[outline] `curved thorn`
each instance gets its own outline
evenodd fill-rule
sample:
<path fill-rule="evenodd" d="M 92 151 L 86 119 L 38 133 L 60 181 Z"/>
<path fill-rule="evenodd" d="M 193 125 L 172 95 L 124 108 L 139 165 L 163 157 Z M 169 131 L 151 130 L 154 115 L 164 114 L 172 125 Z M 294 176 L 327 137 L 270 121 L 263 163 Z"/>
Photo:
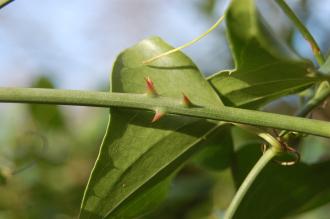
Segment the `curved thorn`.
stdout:
<path fill-rule="evenodd" d="M 187 95 L 184 95 L 186 94 L 182 92 L 183 98 L 182 97 L 182 102 L 183 106 L 188 107 L 192 107 L 193 105 L 191 101 Z"/>
<path fill-rule="evenodd" d="M 158 109 L 156 109 L 155 114 L 151 122 L 152 123 L 153 123 L 160 120 L 165 114 L 166 114 L 164 110 Z"/>
<path fill-rule="evenodd" d="M 148 95 L 153 96 L 158 96 L 158 94 L 156 90 L 153 82 L 150 78 L 149 76 L 147 77 L 145 77 L 147 92 Z"/>

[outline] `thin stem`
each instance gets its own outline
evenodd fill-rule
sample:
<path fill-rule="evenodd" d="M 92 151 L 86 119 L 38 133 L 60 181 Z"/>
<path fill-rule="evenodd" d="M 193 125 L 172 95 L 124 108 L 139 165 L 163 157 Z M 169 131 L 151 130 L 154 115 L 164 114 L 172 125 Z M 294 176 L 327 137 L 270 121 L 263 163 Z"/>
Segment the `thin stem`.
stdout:
<path fill-rule="evenodd" d="M 323 65 L 325 61 L 320 49 L 316 41 L 312 35 L 302 22 L 299 19 L 292 9 L 288 6 L 284 0 L 275 0 L 279 6 L 280 6 L 284 13 L 288 16 L 298 29 L 302 35 L 307 41 L 311 46 L 314 56 L 320 66 L 322 66 Z M 296 113 L 296 116 L 303 117 L 307 116 L 312 110 L 323 102 L 330 94 L 330 90 L 329 85 L 327 81 L 323 81 L 325 82 L 321 82 L 319 86 L 318 86 L 314 96 Z M 280 135 L 283 136 L 289 133 L 290 132 L 284 131 L 282 131 Z"/>
<path fill-rule="evenodd" d="M 326 80 L 319 85 L 315 95 L 295 114 L 300 117 L 304 117 L 308 115 L 312 110 L 323 102 L 329 97 L 330 93 L 330 89 L 329 84 Z"/>
<path fill-rule="evenodd" d="M 234 197 L 229 207 L 226 212 L 224 219 L 232 219 L 242 201 L 246 194 L 249 189 L 259 174 L 268 163 L 277 153 L 277 151 L 272 148 L 270 148 L 265 152 L 254 166 L 245 179 L 239 188 Z"/>
<path fill-rule="evenodd" d="M 306 117 L 312 110 L 318 106 L 328 98 L 330 94 L 330 87 L 328 82 L 326 81 L 324 81 L 320 83 L 313 97 L 307 101 L 307 102 L 295 115 L 299 117 Z M 284 136 L 290 133 L 289 131 L 285 130 L 280 133 L 280 136 Z"/>
<path fill-rule="evenodd" d="M 280 6 L 284 13 L 288 16 L 298 29 L 302 35 L 307 41 L 310 45 L 312 49 L 312 51 L 317 61 L 320 66 L 324 64 L 325 61 L 320 49 L 316 41 L 309 31 L 299 19 L 292 9 L 288 6 L 284 0 L 275 0 L 279 6 Z"/>
<path fill-rule="evenodd" d="M 181 100 L 164 97 L 153 97 L 143 94 L 113 93 L 105 92 L 82 91 L 30 88 L 0 88 L 0 102 L 33 103 L 49 104 L 68 105 L 75 105 L 101 107 L 118 107 L 145 110 L 154 111 L 159 107 L 165 109 L 167 113 L 223 121 L 245 124 L 264 127 L 268 127 L 299 132 L 309 134 L 330 138 L 330 123 L 316 120 L 263 112 L 223 106 L 201 106 L 188 108 L 182 105 Z"/>
<path fill-rule="evenodd" d="M 10 3 L 14 1 L 15 0 L 0 0 L 0 9 L 1 9 Z"/>
<path fill-rule="evenodd" d="M 162 57 L 167 56 L 171 54 L 179 51 L 183 49 L 192 45 L 203 38 L 219 26 L 223 20 L 225 16 L 223 14 L 216 22 L 216 23 L 205 32 L 196 38 L 189 42 L 183 45 L 168 51 L 164 53 L 162 53 L 149 59 L 144 61 L 143 64 L 148 64 Z"/>

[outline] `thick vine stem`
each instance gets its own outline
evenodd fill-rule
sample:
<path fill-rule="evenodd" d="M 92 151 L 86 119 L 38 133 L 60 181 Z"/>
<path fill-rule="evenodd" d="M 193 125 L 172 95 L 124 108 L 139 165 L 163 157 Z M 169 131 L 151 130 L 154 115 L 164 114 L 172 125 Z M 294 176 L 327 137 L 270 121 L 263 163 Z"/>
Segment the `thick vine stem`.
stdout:
<path fill-rule="evenodd" d="M 308 100 L 304 105 L 295 115 L 299 117 L 304 117 L 308 115 L 312 110 L 318 106 L 328 98 L 330 94 L 330 87 L 328 82 L 326 81 L 323 82 L 321 82 L 316 91 L 313 97 Z M 278 135 L 283 136 L 288 135 L 290 132 L 286 130 L 284 131 L 283 131 Z"/>
<path fill-rule="evenodd" d="M 224 219 L 232 219 L 239 206 L 246 194 L 249 189 L 259 174 L 268 163 L 275 157 L 278 152 L 274 147 L 272 147 L 265 152 L 254 166 L 245 179 L 239 188 L 235 195 L 226 212 Z"/>
<path fill-rule="evenodd" d="M 159 96 L 154 98 L 144 94 L 111 93 L 107 92 L 81 91 L 32 88 L 0 88 L 0 102 L 32 103 L 66 105 L 75 105 L 101 107 L 118 107 L 145 110 L 153 111 L 157 108 L 165 108 L 167 113 L 223 121 L 265 127 L 269 127 L 284 130 L 294 131 L 309 134 L 330 138 L 330 123 L 316 120 L 276 114 L 230 107 L 222 106 L 213 108 L 200 106 L 188 108 L 182 105 L 181 100 Z"/>
<path fill-rule="evenodd" d="M 312 35 L 305 26 L 299 19 L 295 13 L 293 11 L 286 3 L 284 0 L 275 0 L 279 6 L 280 6 L 283 11 L 291 20 L 301 33 L 303 36 L 309 43 L 312 49 L 313 55 L 314 53 L 315 58 L 320 66 L 324 64 L 325 61 L 320 49 L 316 41 Z"/>

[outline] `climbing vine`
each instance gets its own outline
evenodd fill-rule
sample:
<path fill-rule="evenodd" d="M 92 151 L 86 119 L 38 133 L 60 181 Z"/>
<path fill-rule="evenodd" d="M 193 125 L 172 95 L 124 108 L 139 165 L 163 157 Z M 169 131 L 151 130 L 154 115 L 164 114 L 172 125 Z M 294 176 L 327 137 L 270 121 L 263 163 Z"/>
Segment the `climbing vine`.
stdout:
<path fill-rule="evenodd" d="M 215 146 L 221 148 L 218 161 L 226 168 L 231 168 L 237 191 L 224 215 L 216 215 L 227 219 L 236 218 L 280 218 L 295 213 L 304 208 L 311 209 L 329 202 L 329 198 L 323 192 L 328 191 L 330 179 L 330 161 L 310 165 L 300 162 L 300 155 L 296 144 L 291 144 L 307 135 L 312 135 L 330 138 L 330 122 L 304 118 L 316 107 L 321 105 L 330 94 L 330 89 L 328 81 L 330 71 L 329 62 L 324 56 L 312 35 L 286 3 L 282 0 L 276 0 L 277 4 L 293 23 L 310 45 L 318 66 L 309 60 L 302 59 L 283 42 L 272 35 L 259 13 L 254 0 L 232 0 L 224 15 L 206 32 L 192 41 L 180 47 L 174 48 L 158 37 L 148 38 L 125 50 L 116 58 L 111 75 L 111 92 L 103 92 L 31 88 L 0 88 L 0 102 L 36 104 L 75 105 L 110 108 L 108 126 L 83 196 L 79 218 L 139 218 L 151 212 L 162 203 L 175 176 L 186 163 L 199 156 L 205 149 Z M 226 21 L 226 29 L 235 64 L 235 69 L 220 71 L 206 78 L 192 61 L 181 50 L 201 39 L 220 25 L 222 21 Z M 294 116 L 283 115 L 260 111 L 261 107 L 281 97 L 300 93 L 307 90 L 312 93 Z M 233 138 L 232 129 L 246 130 L 261 141 L 235 151 L 232 145 L 224 143 L 224 139 Z M 203 161 L 214 159 L 214 154 L 206 154 Z M 2 8 L 12 1 L 0 1 Z M 256 161 L 257 149 L 263 154 Z M 252 146 L 254 154 L 246 150 Z M 222 161 L 220 157 L 228 157 Z"/>

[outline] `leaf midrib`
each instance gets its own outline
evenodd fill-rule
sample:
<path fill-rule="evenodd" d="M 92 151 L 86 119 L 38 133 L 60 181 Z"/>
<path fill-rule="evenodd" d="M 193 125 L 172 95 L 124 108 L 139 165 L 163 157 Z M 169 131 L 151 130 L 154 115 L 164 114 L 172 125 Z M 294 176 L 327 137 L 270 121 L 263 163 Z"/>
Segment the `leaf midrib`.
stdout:
<path fill-rule="evenodd" d="M 215 126 L 206 132 L 205 134 L 198 138 L 192 143 L 184 150 L 173 159 L 169 161 L 158 170 L 158 171 L 151 175 L 145 180 L 140 185 L 136 186 L 135 190 L 133 190 L 129 193 L 119 202 L 111 209 L 108 211 L 104 218 L 108 217 L 120 207 L 128 198 L 132 196 L 141 188 L 148 182 L 155 177 L 164 170 L 172 163 L 179 158 L 186 152 L 190 149 L 195 145 L 199 143 L 205 139 L 205 137 L 217 130 L 221 125 L 226 124 L 223 122 L 218 122 Z M 134 163 L 138 161 L 145 153 L 143 153 L 139 158 L 134 161 Z M 154 147 L 150 147 L 146 152 L 147 152 Z M 181 128 L 186 127 L 186 125 L 182 126 L 177 130 Z M 163 138 L 158 141 L 154 144 L 163 140 Z M 126 169 L 124 172 L 128 171 Z M 121 177 L 123 177 L 123 173 Z M 193 124 L 188 124 L 191 125 Z"/>

